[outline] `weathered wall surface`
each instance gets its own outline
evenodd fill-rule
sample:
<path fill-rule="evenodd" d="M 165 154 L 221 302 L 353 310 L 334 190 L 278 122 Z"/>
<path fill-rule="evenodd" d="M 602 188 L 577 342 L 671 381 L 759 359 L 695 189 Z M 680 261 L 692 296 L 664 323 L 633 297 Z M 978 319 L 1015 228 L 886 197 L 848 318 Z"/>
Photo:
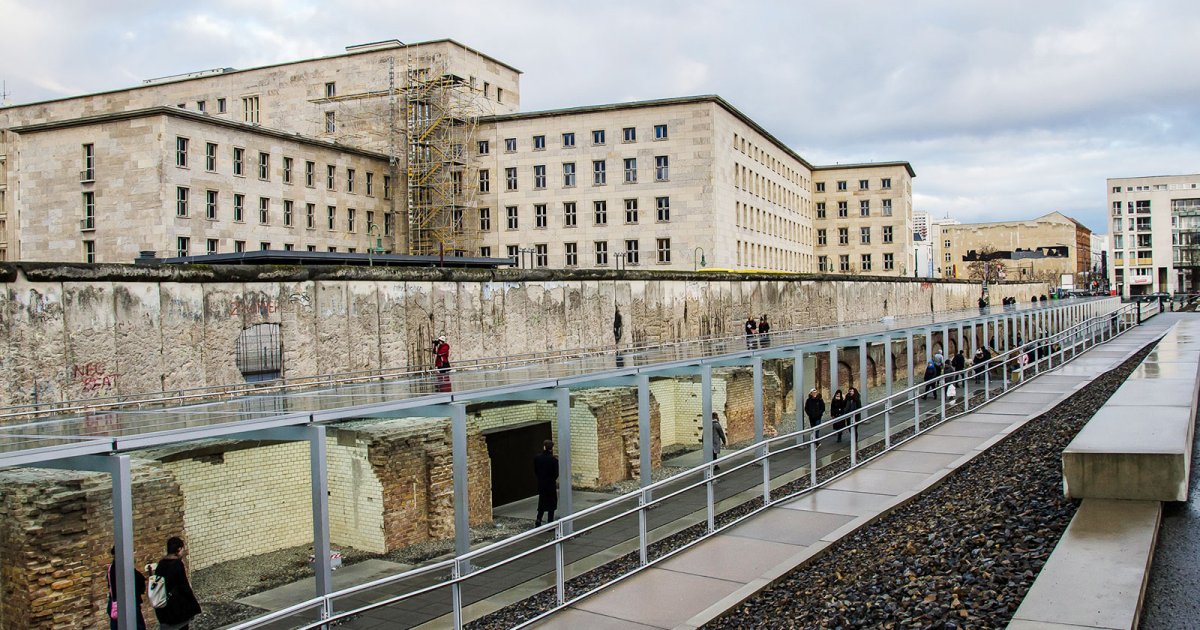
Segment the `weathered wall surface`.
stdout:
<path fill-rule="evenodd" d="M 923 282 L 901 279 L 794 276 L 732 276 L 719 274 L 295 268 L 291 267 L 157 268 L 111 265 L 73 267 L 26 264 L 0 266 L 0 406 L 225 385 L 244 381 L 236 365 L 235 348 L 242 330 L 260 323 L 280 324 L 285 378 L 371 369 L 401 369 L 428 365 L 431 338 L 444 333 L 450 338 L 454 361 L 577 348 L 613 346 L 613 317 L 619 309 L 624 325 L 620 345 L 673 341 L 705 335 L 737 335 L 747 314 L 769 313 L 776 330 L 974 306 L 980 287 L 964 282 Z M 1011 295 L 1023 301 L 1046 290 L 1041 284 L 1003 284 L 992 288 L 992 301 Z"/>

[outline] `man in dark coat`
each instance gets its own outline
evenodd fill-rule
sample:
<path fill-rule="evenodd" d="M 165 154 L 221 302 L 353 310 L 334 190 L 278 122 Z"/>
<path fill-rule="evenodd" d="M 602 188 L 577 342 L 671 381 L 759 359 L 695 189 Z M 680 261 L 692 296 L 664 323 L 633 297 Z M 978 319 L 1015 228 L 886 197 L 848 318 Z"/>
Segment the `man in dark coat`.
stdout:
<path fill-rule="evenodd" d="M 553 441 L 545 440 L 543 444 L 543 451 L 534 458 L 534 472 L 537 480 L 538 494 L 538 505 L 535 526 L 541 526 L 543 513 L 547 514 L 547 524 L 555 519 L 554 514 L 557 507 L 557 488 L 556 484 L 559 476 L 559 464 L 558 459 L 553 453 Z"/>
<path fill-rule="evenodd" d="M 810 392 L 804 403 L 804 411 L 809 421 L 809 428 L 819 425 L 826 409 L 825 403 L 821 397 L 819 391 L 814 388 Z"/>

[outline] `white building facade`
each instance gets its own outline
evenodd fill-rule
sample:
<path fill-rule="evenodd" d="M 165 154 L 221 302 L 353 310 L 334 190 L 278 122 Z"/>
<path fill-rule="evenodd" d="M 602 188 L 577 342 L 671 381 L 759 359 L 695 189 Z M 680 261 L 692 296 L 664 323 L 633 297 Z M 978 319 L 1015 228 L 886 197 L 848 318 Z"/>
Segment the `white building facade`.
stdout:
<path fill-rule="evenodd" d="M 1200 174 L 1187 175 L 1111 178 L 1107 180 L 1107 195 L 1111 228 L 1109 272 L 1110 286 L 1125 297 L 1155 293 L 1200 292 L 1200 284 L 1195 276 L 1200 259 L 1196 251 L 1200 244 Z"/>

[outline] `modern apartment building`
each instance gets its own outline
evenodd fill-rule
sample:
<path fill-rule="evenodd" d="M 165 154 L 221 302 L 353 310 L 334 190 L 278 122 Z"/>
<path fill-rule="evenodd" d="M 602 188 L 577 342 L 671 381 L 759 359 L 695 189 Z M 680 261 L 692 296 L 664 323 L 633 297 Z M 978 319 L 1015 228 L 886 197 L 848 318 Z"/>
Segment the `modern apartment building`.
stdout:
<path fill-rule="evenodd" d="M 1064 275 L 1068 276 L 1072 286 L 1077 286 L 1091 269 L 1091 231 L 1077 221 L 1058 212 L 1053 212 L 1032 220 L 950 225 L 942 225 L 940 237 L 944 255 L 942 265 L 946 277 L 970 278 L 971 263 L 982 260 L 988 250 L 992 252 L 989 260 L 999 260 L 1004 266 L 1004 278 L 1011 280 L 1033 279 L 1046 282 L 1052 286 L 1061 286 Z"/>
<path fill-rule="evenodd" d="M 815 167 L 719 96 L 701 96 L 520 113 L 519 70 L 455 42 L 441 40 L 407 46 L 394 41 L 351 47 L 343 54 L 246 70 L 220 69 L 154 80 L 134 88 L 0 109 L 0 259 L 129 262 L 143 249 L 174 256 L 264 249 L 354 252 L 380 247 L 387 251 L 508 257 L 532 267 L 694 269 L 699 267 L 911 276 L 913 168 L 904 161 Z"/>
<path fill-rule="evenodd" d="M 1125 296 L 1162 292 L 1200 292 L 1200 174 L 1187 175 L 1111 178 L 1107 179 L 1107 193 L 1111 224 L 1109 277 L 1111 286 Z"/>

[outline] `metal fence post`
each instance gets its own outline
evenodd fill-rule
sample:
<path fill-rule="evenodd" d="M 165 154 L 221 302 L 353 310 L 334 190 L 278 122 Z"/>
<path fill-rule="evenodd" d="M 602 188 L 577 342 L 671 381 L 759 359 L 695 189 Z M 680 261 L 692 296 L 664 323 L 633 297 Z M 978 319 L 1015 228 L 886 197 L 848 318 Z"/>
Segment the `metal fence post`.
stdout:
<path fill-rule="evenodd" d="M 647 491 L 641 490 L 639 498 L 639 509 L 638 513 L 639 525 L 639 548 L 640 566 L 646 566 L 648 562 L 647 527 Z M 560 598 L 560 604 L 562 603 Z"/>
<path fill-rule="evenodd" d="M 706 467 L 706 474 L 707 520 L 707 532 L 711 534 L 715 531 L 715 508 L 714 489 L 713 466 Z"/>

